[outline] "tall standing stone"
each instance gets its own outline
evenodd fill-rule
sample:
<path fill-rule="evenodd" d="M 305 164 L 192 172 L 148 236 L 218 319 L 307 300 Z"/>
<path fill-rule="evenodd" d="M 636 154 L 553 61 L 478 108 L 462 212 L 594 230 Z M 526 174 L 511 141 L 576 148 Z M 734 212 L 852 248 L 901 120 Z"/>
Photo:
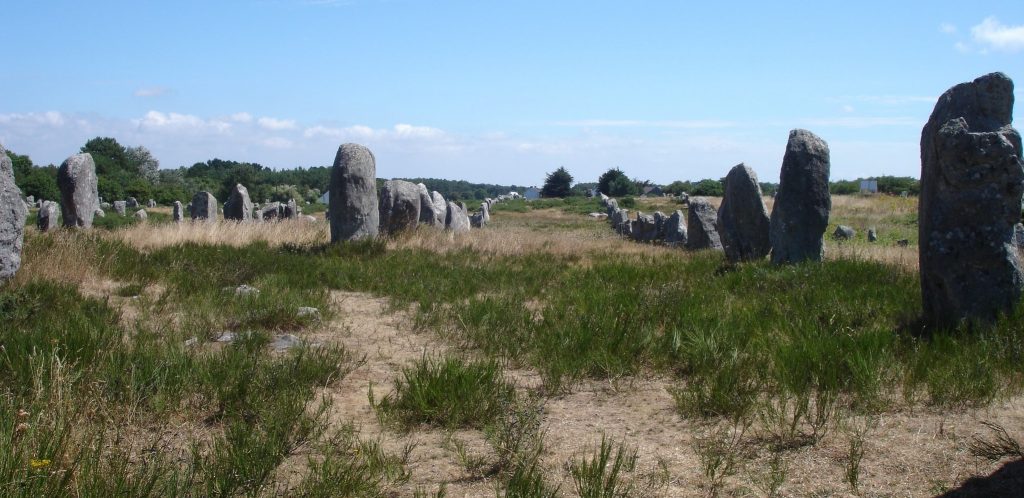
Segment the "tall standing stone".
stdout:
<path fill-rule="evenodd" d="M 717 228 L 717 211 L 705 198 L 692 196 L 689 200 L 687 217 L 688 233 L 686 248 L 693 250 L 709 249 L 714 250 L 722 250 L 722 243 Z"/>
<path fill-rule="evenodd" d="M 669 216 L 665 222 L 664 229 L 664 240 L 667 245 L 674 246 L 684 246 L 688 238 L 686 222 L 682 211 L 676 210 L 673 214 Z"/>
<path fill-rule="evenodd" d="M 61 192 L 61 207 L 64 226 L 86 228 L 91 228 L 96 208 L 99 206 L 96 170 L 94 161 L 90 153 L 80 153 L 70 157 L 63 162 L 57 171 L 57 182 Z"/>
<path fill-rule="evenodd" d="M 429 191 L 423 182 L 416 185 L 420 206 L 420 213 L 418 222 L 421 224 L 432 225 L 432 226 L 437 225 L 437 217 L 434 211 L 433 199 L 432 199 Z"/>
<path fill-rule="evenodd" d="M 23 246 L 24 228 L 28 212 L 21 198 L 21 192 L 15 182 L 12 162 L 4 149 L 0 146 L 0 283 L 5 282 L 14 276 L 21 264 L 21 254 Z"/>
<path fill-rule="evenodd" d="M 791 131 L 784 156 L 780 176 L 780 185 L 776 195 L 770 221 L 771 261 L 776 264 L 795 263 L 806 261 L 820 261 L 824 253 L 823 235 L 828 225 L 831 206 L 831 198 L 829 190 L 830 154 L 827 143 L 814 134 L 806 130 L 797 129 Z"/>
<path fill-rule="evenodd" d="M 1003 73 L 993 73 L 950 88 L 939 98 L 921 136 L 921 190 L 919 204 L 919 260 L 924 318 L 927 322 L 941 326 L 953 326 L 962 321 L 989 321 L 1014 308 L 1020 300 L 1024 286 L 1021 263 L 1012 244 L 1015 224 L 1020 220 L 1024 177 L 1021 136 L 1011 125 L 1014 100 L 1013 82 Z"/>
<path fill-rule="evenodd" d="M 247 188 L 241 184 L 237 184 L 231 190 L 230 196 L 224 205 L 224 219 L 245 222 L 252 221 L 253 204 L 251 201 Z"/>
<path fill-rule="evenodd" d="M 490 211 L 488 202 L 481 203 L 480 214 L 482 220 L 485 224 L 490 222 L 491 217 L 489 211 Z"/>
<path fill-rule="evenodd" d="M 216 198 L 209 192 L 203 191 L 194 195 L 191 204 L 191 211 L 190 215 L 192 220 L 204 220 L 212 223 L 218 221 L 218 204 Z"/>
<path fill-rule="evenodd" d="M 389 180 L 384 183 L 379 195 L 379 232 L 383 234 L 395 234 L 406 230 L 415 229 L 418 225 L 420 217 L 421 202 L 420 191 L 416 184 L 402 180 Z"/>
<path fill-rule="evenodd" d="M 447 211 L 447 203 L 442 194 L 436 191 L 431 191 L 431 198 L 433 206 L 434 214 L 436 218 L 436 223 L 440 228 L 444 228 Z"/>
<path fill-rule="evenodd" d="M 347 143 L 339 147 L 332 169 L 329 200 L 331 235 L 332 242 L 336 242 L 374 237 L 378 235 L 379 221 L 375 166 L 375 159 L 371 151 L 365 147 L 357 144 Z"/>
<path fill-rule="evenodd" d="M 126 201 L 115 201 L 113 204 L 114 209 L 117 214 L 121 216 L 125 216 L 127 209 L 127 205 Z"/>
<path fill-rule="evenodd" d="M 717 226 L 726 257 L 731 263 L 754 260 L 766 257 L 771 249 L 769 238 L 770 221 L 763 202 L 761 189 L 756 174 L 752 169 L 741 163 L 730 170 L 725 181 L 725 193 L 718 213 Z"/>
<path fill-rule="evenodd" d="M 180 201 L 175 201 L 172 206 L 172 218 L 173 222 L 177 223 L 181 223 L 184 219 L 184 212 L 183 207 Z"/>

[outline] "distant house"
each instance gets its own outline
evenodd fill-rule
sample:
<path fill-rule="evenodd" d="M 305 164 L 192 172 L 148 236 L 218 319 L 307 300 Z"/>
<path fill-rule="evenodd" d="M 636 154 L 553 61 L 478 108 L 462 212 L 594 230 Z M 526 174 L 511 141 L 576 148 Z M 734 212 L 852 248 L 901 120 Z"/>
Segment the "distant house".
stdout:
<path fill-rule="evenodd" d="M 642 195 L 649 196 L 663 196 L 664 194 L 662 187 L 658 186 L 647 186 L 642 188 Z"/>
<path fill-rule="evenodd" d="M 318 201 L 319 203 L 324 204 L 329 204 L 329 190 L 319 197 Z"/>
<path fill-rule="evenodd" d="M 534 200 L 540 198 L 540 190 L 536 187 L 530 187 L 525 190 L 523 197 L 527 200 Z"/>
<path fill-rule="evenodd" d="M 878 187 L 877 180 L 861 180 L 860 185 L 860 194 L 876 194 L 878 191 Z"/>

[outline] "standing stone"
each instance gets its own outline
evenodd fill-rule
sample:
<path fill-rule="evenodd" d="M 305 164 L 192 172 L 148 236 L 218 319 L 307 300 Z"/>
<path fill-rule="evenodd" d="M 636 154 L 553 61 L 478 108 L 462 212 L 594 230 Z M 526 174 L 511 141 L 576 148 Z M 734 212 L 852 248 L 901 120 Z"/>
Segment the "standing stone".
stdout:
<path fill-rule="evenodd" d="M 648 242 L 655 240 L 657 235 L 657 229 L 654 215 L 645 214 L 641 212 L 637 212 L 637 217 L 633 226 L 633 231 L 632 236 L 634 240 Z"/>
<path fill-rule="evenodd" d="M 177 223 L 181 223 L 184 218 L 184 214 L 183 207 L 180 201 L 175 201 L 172 206 L 172 218 L 173 222 Z"/>
<path fill-rule="evenodd" d="M 482 220 L 485 224 L 490 222 L 489 205 L 485 202 L 481 204 L 480 213 Z"/>
<path fill-rule="evenodd" d="M 81 153 L 72 156 L 65 160 L 58 169 L 57 182 L 61 192 L 61 207 L 64 226 L 86 228 L 91 228 L 93 221 L 95 210 L 99 205 L 97 180 L 95 164 L 92 157 L 89 153 Z"/>
<path fill-rule="evenodd" d="M 95 209 L 94 214 L 94 219 L 97 218 L 103 218 L 105 217 L 105 213 L 102 208 L 97 208 Z"/>
<path fill-rule="evenodd" d="M 420 218 L 421 200 L 419 188 L 413 183 L 402 180 L 389 180 L 384 183 L 379 195 L 379 233 L 384 234 L 396 234 L 406 230 L 411 230 L 417 228 Z"/>
<path fill-rule="evenodd" d="M 869 228 L 867 232 L 867 240 L 870 242 L 876 242 L 877 240 L 877 233 L 875 228 Z"/>
<path fill-rule="evenodd" d="M 1018 222 L 1014 227 L 1013 238 L 1012 240 L 1014 245 L 1019 249 L 1024 249 L 1024 224 Z"/>
<path fill-rule="evenodd" d="M 844 240 L 853 240 L 856 236 L 856 230 L 848 226 L 844 225 L 838 225 L 836 229 L 832 235 L 835 240 L 843 241 Z"/>
<path fill-rule="evenodd" d="M 331 176 L 329 202 L 331 233 L 331 241 L 335 242 L 376 237 L 379 229 L 379 217 L 376 182 L 375 159 L 371 151 L 365 147 L 357 144 L 347 143 L 339 147 L 333 166 Z"/>
<path fill-rule="evenodd" d="M 289 199 L 288 203 L 281 204 L 282 210 L 281 217 L 285 219 L 297 219 L 301 214 L 301 208 L 295 200 L 296 199 Z"/>
<path fill-rule="evenodd" d="M 687 228 L 683 214 L 681 210 L 676 210 L 673 214 L 669 216 L 665 222 L 664 231 L 664 240 L 667 245 L 674 246 L 684 246 L 687 241 Z"/>
<path fill-rule="evenodd" d="M 431 191 L 431 197 L 434 214 L 436 218 L 436 224 L 441 228 L 445 228 L 445 221 L 447 213 L 447 203 L 442 194 L 436 191 Z"/>
<path fill-rule="evenodd" d="M 259 217 L 264 221 L 272 221 L 279 220 L 283 211 L 280 202 L 272 202 L 266 204 L 259 212 Z"/>
<path fill-rule="evenodd" d="M 718 214 L 717 225 L 723 248 L 728 260 L 733 263 L 760 259 L 768 255 L 772 245 L 769 240 L 770 222 L 763 201 L 761 191 L 756 174 L 752 169 L 741 163 L 730 170 L 725 181 L 725 193 Z"/>
<path fill-rule="evenodd" d="M 433 200 L 428 189 L 423 183 L 416 184 L 420 207 L 420 213 L 418 222 L 421 224 L 436 226 L 437 224 L 437 217 L 434 210 Z"/>
<path fill-rule="evenodd" d="M 485 222 L 483 219 L 482 213 L 476 213 L 470 216 L 470 223 L 471 227 L 476 228 L 482 228 L 485 226 Z"/>
<path fill-rule="evenodd" d="M 150 208 L 156 208 L 157 206 L 157 204 L 155 200 L 153 199 L 149 199 L 147 202 L 147 207 Z"/>
<path fill-rule="evenodd" d="M 218 221 L 218 206 L 216 198 L 209 192 L 203 191 L 195 194 L 191 202 L 191 211 L 190 215 L 192 220 L 204 220 L 211 223 Z"/>
<path fill-rule="evenodd" d="M 7 281 L 14 276 L 21 264 L 21 255 L 24 238 L 24 228 L 28 212 L 21 198 L 21 191 L 15 183 L 12 161 L 4 149 L 0 146 L 0 283 Z"/>
<path fill-rule="evenodd" d="M 37 214 L 37 228 L 44 233 L 55 229 L 58 227 L 58 204 L 48 201 L 44 201 Z"/>
<path fill-rule="evenodd" d="M 446 211 L 445 228 L 454 233 L 460 233 L 469 232 L 471 227 L 469 217 L 466 211 L 458 204 L 448 201 Z"/>
<path fill-rule="evenodd" d="M 696 250 L 706 249 L 717 250 L 722 250 L 722 243 L 717 228 L 717 222 L 718 214 L 714 207 L 705 199 L 701 197 L 691 197 L 689 201 L 687 218 L 688 234 L 686 245 L 687 249 Z"/>
<path fill-rule="evenodd" d="M 925 321 L 943 327 L 953 326 L 962 321 L 992 321 L 1000 314 L 1009 312 L 1019 303 L 1024 287 L 1024 277 L 1017 252 L 1012 245 L 1015 224 L 1020 221 L 1022 194 L 1024 190 L 1024 165 L 1021 136 L 1011 125 L 1014 100 L 1013 82 L 1003 73 L 993 73 L 948 89 L 938 100 L 921 136 L 921 188 L 919 204 L 919 261 L 924 317 Z"/>
<path fill-rule="evenodd" d="M 247 188 L 241 184 L 237 184 L 231 190 L 230 196 L 224 205 L 224 218 L 227 220 L 233 220 L 241 222 L 248 222 L 252 220 L 253 205 L 250 198 Z"/>
<path fill-rule="evenodd" d="M 31 205 L 35 205 L 35 200 L 34 196 L 30 195 L 26 197 L 26 202 Z M 0 155 L 6 155 L 6 152 L 2 152 Z M 0 157 L 0 161 L 3 161 L 2 157 Z"/>
<path fill-rule="evenodd" d="M 776 264 L 795 263 L 806 261 L 821 261 L 824 253 L 823 235 L 827 228 L 831 206 L 831 198 L 829 190 L 830 154 L 827 143 L 809 131 L 798 129 L 791 131 L 781 167 L 780 182 L 770 220 L 771 261 Z"/>
<path fill-rule="evenodd" d="M 134 213 L 135 220 L 144 221 L 148 220 L 148 214 L 144 209 L 140 209 Z"/>
<path fill-rule="evenodd" d="M 607 213 L 610 217 L 614 214 L 615 210 L 619 208 L 618 204 L 616 199 L 610 198 L 606 205 L 607 209 Z"/>
<path fill-rule="evenodd" d="M 127 209 L 127 205 L 126 201 L 115 201 L 113 204 L 114 210 L 121 216 L 125 216 Z"/>
<path fill-rule="evenodd" d="M 139 204 L 136 198 L 133 197 L 129 197 L 126 202 L 127 207 L 130 208 L 134 208 L 132 209 L 139 207 Z"/>
<path fill-rule="evenodd" d="M 611 223 L 616 232 L 621 235 L 625 235 L 629 230 L 627 228 L 629 225 L 630 221 L 628 217 L 628 210 L 616 208 L 611 217 L 610 216 Z"/>

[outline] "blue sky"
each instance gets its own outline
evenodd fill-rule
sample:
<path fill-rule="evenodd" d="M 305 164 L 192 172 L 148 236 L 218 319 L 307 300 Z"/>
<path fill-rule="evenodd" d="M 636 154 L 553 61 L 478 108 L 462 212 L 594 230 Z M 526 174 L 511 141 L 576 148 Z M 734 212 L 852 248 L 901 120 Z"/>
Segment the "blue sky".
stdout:
<path fill-rule="evenodd" d="M 833 179 L 886 174 L 919 176 L 919 135 L 937 96 L 952 85 L 997 70 L 1018 81 L 1017 99 L 1024 94 L 1024 1 L 990 1 L 975 9 L 961 1 L 905 2 L 635 2 L 555 1 L 530 2 L 373 0 L 267 1 L 92 2 L 64 1 L 7 2 L 4 8 L 6 49 L 0 86 L 0 143 L 12 151 L 31 155 L 37 163 L 59 163 L 93 136 L 113 136 L 126 145 L 145 145 L 169 168 L 217 157 L 258 163 L 277 168 L 331 164 L 338 144 L 357 141 L 375 150 L 379 177 L 435 177 L 517 185 L 541 184 L 545 174 L 563 165 L 580 181 L 592 181 L 608 167 L 620 167 L 631 176 L 665 183 L 678 179 L 720 178 L 736 163 L 747 162 L 765 181 L 776 181 L 789 129 L 808 128 L 831 144 Z"/>

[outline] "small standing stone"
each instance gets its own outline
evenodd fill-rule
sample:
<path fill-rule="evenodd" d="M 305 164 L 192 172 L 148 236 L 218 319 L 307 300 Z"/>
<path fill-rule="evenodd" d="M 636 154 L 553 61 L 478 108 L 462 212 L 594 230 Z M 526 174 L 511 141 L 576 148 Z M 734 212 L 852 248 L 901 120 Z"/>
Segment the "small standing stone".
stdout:
<path fill-rule="evenodd" d="M 211 223 L 218 221 L 218 207 L 216 198 L 209 192 L 203 191 L 196 194 L 193 198 L 191 204 L 191 211 L 190 215 L 192 220 L 204 220 Z"/>
<path fill-rule="evenodd" d="M 722 245 L 728 260 L 732 262 L 750 261 L 764 258 L 771 251 L 771 243 L 769 239 L 770 223 L 762 198 L 762 194 L 756 173 L 744 164 L 739 164 L 731 169 L 725 180 L 725 194 L 718 212 L 717 225 Z"/>
<path fill-rule="evenodd" d="M 687 218 L 688 234 L 686 245 L 687 249 L 696 250 L 706 249 L 717 250 L 722 250 L 722 245 L 717 228 L 717 211 L 704 197 L 691 197 L 689 201 Z"/>
<path fill-rule="evenodd" d="M 676 210 L 673 214 L 669 216 L 665 222 L 665 233 L 664 240 L 667 245 L 672 246 L 684 246 L 687 241 L 687 228 L 684 216 L 681 210 Z"/>
<path fill-rule="evenodd" d="M 419 187 L 411 182 L 400 180 L 389 180 L 384 183 L 379 195 L 379 233 L 386 234 L 396 234 L 403 231 L 416 229 L 420 219 L 421 199 Z"/>
<path fill-rule="evenodd" d="M 55 229 L 58 227 L 58 204 L 48 201 L 44 201 L 37 214 L 37 228 L 44 233 Z"/>
<path fill-rule="evenodd" d="M 471 227 L 469 217 L 466 211 L 461 205 L 451 201 L 447 201 L 447 206 L 445 224 L 446 229 L 454 233 L 462 233 L 469 232 Z"/>
<path fill-rule="evenodd" d="M 856 236 L 856 230 L 848 226 L 842 225 L 838 225 L 836 229 L 832 234 L 834 239 L 842 241 L 845 240 L 853 240 Z"/>
<path fill-rule="evenodd" d="M 869 242 L 876 242 L 877 240 L 877 233 L 875 228 L 869 228 L 867 232 L 867 238 Z"/>
<path fill-rule="evenodd" d="M 115 201 L 113 204 L 114 209 L 117 214 L 121 216 L 126 216 L 127 209 L 127 205 L 126 201 Z"/>
<path fill-rule="evenodd" d="M 143 209 L 137 210 L 134 214 L 135 219 L 139 221 L 144 221 L 148 220 L 148 213 Z"/>
<path fill-rule="evenodd" d="M 180 201 L 175 201 L 172 206 L 172 218 L 173 222 L 177 223 L 181 223 L 184 219 L 184 210 L 182 205 Z"/>

